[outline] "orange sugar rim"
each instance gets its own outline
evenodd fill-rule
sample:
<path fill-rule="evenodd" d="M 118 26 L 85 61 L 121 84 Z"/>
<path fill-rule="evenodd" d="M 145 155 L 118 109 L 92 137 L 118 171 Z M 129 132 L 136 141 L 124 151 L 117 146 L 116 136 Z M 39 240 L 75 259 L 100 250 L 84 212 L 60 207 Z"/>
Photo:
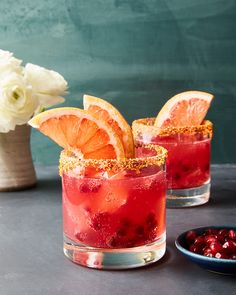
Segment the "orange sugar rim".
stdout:
<path fill-rule="evenodd" d="M 155 118 L 143 118 L 133 121 L 132 126 L 133 133 L 135 138 L 139 135 L 144 133 L 153 136 L 167 136 L 177 134 L 185 134 L 192 135 L 198 133 L 208 136 L 212 139 L 213 131 L 213 124 L 212 122 L 208 120 L 204 120 L 202 124 L 201 125 L 193 126 L 184 126 L 178 127 L 174 126 L 161 128 L 156 126 L 154 126 Z"/>
<path fill-rule="evenodd" d="M 59 173 L 61 176 L 63 172 L 67 172 L 72 170 L 78 167 L 92 167 L 98 170 L 100 169 L 106 171 L 118 171 L 121 169 L 125 169 L 139 171 L 143 168 L 150 166 L 160 166 L 164 165 L 167 157 L 167 150 L 161 146 L 150 144 L 139 145 L 136 147 L 142 147 L 154 150 L 158 155 L 153 156 L 138 158 L 133 158 L 111 159 L 85 159 L 78 157 L 75 149 L 68 149 L 61 152 L 59 163 Z"/>

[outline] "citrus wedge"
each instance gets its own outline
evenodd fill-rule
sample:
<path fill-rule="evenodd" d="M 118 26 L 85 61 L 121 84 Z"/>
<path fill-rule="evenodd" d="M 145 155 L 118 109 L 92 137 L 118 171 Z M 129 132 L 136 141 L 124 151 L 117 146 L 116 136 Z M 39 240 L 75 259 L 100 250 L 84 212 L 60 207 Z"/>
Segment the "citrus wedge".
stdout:
<path fill-rule="evenodd" d="M 112 105 L 103 99 L 88 95 L 84 95 L 83 99 L 84 109 L 89 111 L 91 113 L 97 118 L 105 122 L 111 126 L 120 139 L 123 145 L 125 152 L 126 158 L 130 158 L 134 156 L 134 146 L 132 133 L 131 128 L 127 122 L 118 110 Z"/>
<path fill-rule="evenodd" d="M 107 159 L 124 158 L 125 156 L 122 144 L 119 138 L 108 124 L 96 118 L 90 113 L 84 110 L 79 109 L 77 108 L 65 107 L 63 108 L 56 108 L 41 113 L 31 119 L 28 124 L 37 129 L 52 139 L 59 145 L 65 149 L 70 148 L 76 148 L 83 154 L 84 158 L 97 159 Z"/>
<path fill-rule="evenodd" d="M 186 91 L 188 92 L 183 92 L 176 95 L 167 101 L 157 116 L 154 125 L 163 128 L 163 127 L 176 126 L 180 127 L 183 126 L 195 126 L 201 124 L 210 106 L 211 102 L 213 98 L 213 95 L 209 93 L 198 91 Z"/>

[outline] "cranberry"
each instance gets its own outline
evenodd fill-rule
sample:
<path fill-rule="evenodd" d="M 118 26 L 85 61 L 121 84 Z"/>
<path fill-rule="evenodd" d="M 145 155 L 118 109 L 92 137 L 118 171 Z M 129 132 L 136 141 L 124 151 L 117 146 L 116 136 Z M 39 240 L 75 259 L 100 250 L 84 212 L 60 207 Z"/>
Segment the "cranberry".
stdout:
<path fill-rule="evenodd" d="M 214 235 L 218 234 L 218 230 L 216 229 L 212 229 L 210 228 L 205 231 L 204 235 Z"/>
<path fill-rule="evenodd" d="M 207 162 L 204 166 L 204 168 L 205 172 L 209 172 L 210 168 L 210 164 L 208 163 Z"/>
<path fill-rule="evenodd" d="M 214 242 L 210 244 L 209 247 L 212 251 L 213 256 L 214 255 L 218 252 L 221 252 L 222 251 L 222 247 L 220 243 L 218 242 Z"/>
<path fill-rule="evenodd" d="M 126 218 L 121 219 L 121 225 L 122 227 L 126 227 L 127 228 L 131 226 L 131 220 L 129 218 L 125 217 Z"/>
<path fill-rule="evenodd" d="M 95 214 L 96 215 L 92 218 L 91 223 L 91 227 L 95 230 L 100 230 L 109 226 L 110 220 L 110 215 L 108 213 L 104 212 L 103 213 L 99 213 Z"/>
<path fill-rule="evenodd" d="M 129 230 L 132 226 L 132 223 L 130 219 L 126 217 L 124 218 L 122 218 L 120 222 L 120 225 L 117 231 L 117 235 L 121 237 L 124 236 L 126 236 L 128 234 Z"/>
<path fill-rule="evenodd" d="M 80 192 L 83 193 L 97 193 L 99 190 L 101 186 L 101 184 L 96 184 L 92 181 L 86 181 L 86 182 L 81 184 L 79 190 L 80 188 Z"/>
<path fill-rule="evenodd" d="M 224 243 L 222 247 L 224 248 L 226 253 L 231 254 L 236 254 L 236 242 L 232 241 L 233 240 L 228 240 L 228 241 Z"/>
<path fill-rule="evenodd" d="M 224 229 L 220 229 L 222 230 L 219 230 L 218 234 L 224 236 L 228 236 L 228 230 Z"/>
<path fill-rule="evenodd" d="M 180 180 L 181 176 L 181 174 L 177 172 L 173 175 L 174 180 L 176 180 L 176 181 Z"/>
<path fill-rule="evenodd" d="M 215 258 L 222 259 L 229 259 L 229 256 L 228 255 L 223 253 L 218 252 L 215 254 Z"/>
<path fill-rule="evenodd" d="M 213 257 L 212 250 L 209 248 L 205 248 L 203 253 L 205 257 L 206 256 L 209 257 Z"/>
<path fill-rule="evenodd" d="M 236 254 L 235 254 L 231 256 L 230 259 L 236 260 Z"/>
<path fill-rule="evenodd" d="M 203 248 L 202 247 L 198 245 L 192 244 L 189 249 L 190 251 L 198 254 L 202 254 L 203 252 Z"/>
<path fill-rule="evenodd" d="M 196 232 L 191 230 L 192 231 L 188 231 L 186 235 L 186 240 L 189 245 L 193 243 L 197 237 L 197 233 Z"/>
<path fill-rule="evenodd" d="M 77 239 L 81 242 L 82 242 L 87 238 L 87 234 L 86 233 L 78 232 L 79 233 L 75 233 L 77 234 L 75 235 Z"/>
<path fill-rule="evenodd" d="M 194 244 L 194 245 L 204 248 L 205 244 L 206 244 L 205 239 L 205 237 L 203 236 L 199 236 L 195 239 Z"/>
<path fill-rule="evenodd" d="M 222 244 L 225 242 L 225 236 L 223 235 L 217 234 L 216 237 L 218 242 Z"/>
<path fill-rule="evenodd" d="M 142 226 L 137 226 L 136 230 L 135 231 L 136 235 L 140 236 L 138 237 L 143 237 L 145 233 L 144 227 Z"/>
<path fill-rule="evenodd" d="M 191 166 L 187 163 L 188 164 L 185 163 L 183 164 L 182 165 L 182 170 L 186 173 L 190 172 L 191 170 Z"/>
<path fill-rule="evenodd" d="M 210 243 L 217 242 L 218 241 L 216 236 L 214 235 L 207 235 L 206 237 L 205 235 L 205 240 L 207 244 L 212 244 Z"/>
<path fill-rule="evenodd" d="M 229 230 L 228 235 L 228 237 L 232 240 L 236 241 L 236 232 L 233 230 Z"/>
<path fill-rule="evenodd" d="M 119 228 L 117 231 L 117 235 L 121 237 L 126 236 L 127 232 L 128 231 L 124 228 Z"/>
<path fill-rule="evenodd" d="M 149 229 L 153 229 L 157 226 L 157 222 L 155 216 L 155 214 L 153 213 L 149 213 L 146 219 L 146 223 Z"/>

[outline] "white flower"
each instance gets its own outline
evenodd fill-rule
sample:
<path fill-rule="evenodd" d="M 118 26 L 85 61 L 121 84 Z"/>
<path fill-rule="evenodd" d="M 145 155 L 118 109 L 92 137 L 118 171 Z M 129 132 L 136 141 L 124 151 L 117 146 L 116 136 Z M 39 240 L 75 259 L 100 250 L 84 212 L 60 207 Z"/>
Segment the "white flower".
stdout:
<path fill-rule="evenodd" d="M 2 50 L 0 48 L 0 80 L 10 73 L 22 74 L 23 70 L 23 69 L 21 65 L 22 61 L 18 59 L 15 58 L 11 52 Z"/>
<path fill-rule="evenodd" d="M 38 102 L 37 97 L 35 97 L 32 91 L 32 87 L 27 84 L 22 75 L 19 75 L 13 72 L 0 79 L 0 132 L 7 132 L 11 130 L 14 130 L 16 125 L 21 125 L 26 123 L 32 116 L 35 110 L 38 106 Z"/>
<path fill-rule="evenodd" d="M 24 73 L 26 81 L 32 86 L 34 94 L 36 95 L 39 101 L 39 108 L 37 109 L 47 108 L 60 103 L 64 102 L 64 98 L 62 96 L 66 94 L 67 87 L 67 83 L 63 77 L 58 73 L 33 64 L 28 63 L 25 67 Z"/>
<path fill-rule="evenodd" d="M 31 64 L 27 64 L 25 68 L 21 65 L 22 61 L 14 57 L 11 52 L 2 50 L 0 48 L 0 132 L 7 132 L 15 129 L 15 126 L 24 124 L 35 114 L 42 111 L 44 109 L 52 106 L 56 104 L 64 102 L 64 98 L 62 96 L 66 94 L 67 87 L 67 83 L 63 77 L 59 73 Z"/>

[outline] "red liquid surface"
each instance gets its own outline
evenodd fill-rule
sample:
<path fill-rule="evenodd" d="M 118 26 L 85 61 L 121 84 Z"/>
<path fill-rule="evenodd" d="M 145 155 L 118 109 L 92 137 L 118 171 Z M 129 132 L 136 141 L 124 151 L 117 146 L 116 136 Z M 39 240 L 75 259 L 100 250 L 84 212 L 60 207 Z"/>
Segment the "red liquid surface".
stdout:
<path fill-rule="evenodd" d="M 133 172 L 123 175 L 122 179 L 101 179 L 80 177 L 76 177 L 64 174 L 62 178 L 63 194 L 63 212 L 64 232 L 67 237 L 75 242 L 81 243 L 90 246 L 102 248 L 122 248 L 133 247 L 148 244 L 158 239 L 165 231 L 165 192 L 166 188 L 165 177 L 165 172 L 161 171 L 154 174 L 144 176 L 140 175 L 135 177 L 131 176 Z"/>
<path fill-rule="evenodd" d="M 170 189 L 183 189 L 197 187 L 202 185 L 208 181 L 210 177 L 210 139 L 199 138 L 199 135 L 171 135 L 173 136 L 159 137 L 159 136 L 151 138 L 151 143 L 157 144 L 162 146 L 168 150 L 168 155 L 166 163 L 167 177 L 167 187 Z M 139 142 L 143 142 L 142 137 L 136 141 Z"/>

